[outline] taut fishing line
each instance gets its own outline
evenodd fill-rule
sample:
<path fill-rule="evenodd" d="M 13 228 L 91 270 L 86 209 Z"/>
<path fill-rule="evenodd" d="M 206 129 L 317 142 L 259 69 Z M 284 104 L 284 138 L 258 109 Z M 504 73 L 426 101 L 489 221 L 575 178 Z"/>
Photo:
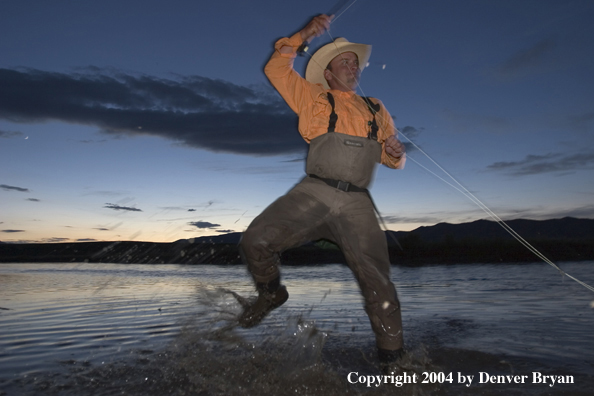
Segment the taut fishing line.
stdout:
<path fill-rule="evenodd" d="M 397 130 L 398 134 L 402 135 L 407 141 L 426 157 L 453 182 L 453 184 L 421 164 L 413 158 L 407 155 L 407 159 L 409 159 L 426 171 L 433 175 L 465 196 L 487 214 L 508 233 L 530 251 L 543 261 L 559 271 L 563 275 L 575 281 L 581 285 L 594 292 L 594 287 L 593 287 L 565 272 L 558 266 L 527 241 L 479 199 L 466 188 L 452 175 L 448 172 L 435 160 L 404 134 Z M 320 65 L 308 51 L 307 47 L 302 51 L 308 54 L 315 64 L 323 70 L 327 70 L 327 65 Z M 342 53 L 339 50 L 328 28 L 326 31 L 332 42 L 335 45 L 338 55 L 342 57 Z M 330 22 L 334 23 L 338 17 L 355 4 L 357 0 L 355 0 L 337 16 Z M 362 96 L 366 96 L 359 82 L 356 78 L 358 88 L 361 92 Z M 386 229 L 385 224 L 381 215 L 378 210 L 379 218 Z M 382 119 L 382 115 L 375 112 L 373 113 Z M 383 128 L 380 122 L 379 127 Z M 332 75 L 336 76 L 329 70 Z M 381 120 L 386 123 L 385 119 Z"/>

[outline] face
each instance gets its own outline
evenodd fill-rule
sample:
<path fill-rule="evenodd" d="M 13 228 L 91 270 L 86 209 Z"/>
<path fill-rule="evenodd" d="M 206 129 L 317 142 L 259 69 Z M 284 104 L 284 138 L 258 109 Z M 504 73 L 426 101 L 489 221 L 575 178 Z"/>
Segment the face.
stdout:
<path fill-rule="evenodd" d="M 360 76 L 359 61 L 357 55 L 352 52 L 347 52 L 337 56 L 329 63 L 329 67 L 324 71 L 324 75 L 331 89 L 334 89 L 342 91 L 352 91 L 356 90 Z"/>

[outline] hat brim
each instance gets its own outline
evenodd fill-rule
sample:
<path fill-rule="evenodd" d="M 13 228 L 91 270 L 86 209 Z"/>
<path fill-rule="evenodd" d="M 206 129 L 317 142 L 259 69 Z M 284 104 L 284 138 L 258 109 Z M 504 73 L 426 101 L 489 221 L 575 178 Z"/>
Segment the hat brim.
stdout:
<path fill-rule="evenodd" d="M 324 77 L 324 71 L 329 63 L 338 55 L 348 52 L 352 52 L 356 54 L 358 58 L 360 71 L 363 71 L 367 64 L 371 54 L 372 45 L 352 43 L 343 38 L 338 38 L 322 47 L 315 52 L 309 61 L 306 68 L 305 79 L 311 83 L 323 85 L 325 89 L 330 89 L 329 85 Z"/>

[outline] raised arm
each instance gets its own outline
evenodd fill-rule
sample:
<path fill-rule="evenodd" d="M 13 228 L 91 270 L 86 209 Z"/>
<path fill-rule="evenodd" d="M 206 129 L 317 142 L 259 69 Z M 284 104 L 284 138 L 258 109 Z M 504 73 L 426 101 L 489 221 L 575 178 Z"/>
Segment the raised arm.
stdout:
<path fill-rule="evenodd" d="M 300 114 L 300 110 L 306 103 L 310 103 L 311 97 L 309 83 L 302 78 L 293 68 L 294 60 L 296 56 L 297 50 L 303 43 L 323 34 L 329 27 L 332 18 L 325 15 L 320 15 L 315 17 L 301 30 L 289 38 L 282 38 L 275 43 L 275 50 L 273 54 L 264 69 L 266 75 L 271 83 L 295 113 Z"/>

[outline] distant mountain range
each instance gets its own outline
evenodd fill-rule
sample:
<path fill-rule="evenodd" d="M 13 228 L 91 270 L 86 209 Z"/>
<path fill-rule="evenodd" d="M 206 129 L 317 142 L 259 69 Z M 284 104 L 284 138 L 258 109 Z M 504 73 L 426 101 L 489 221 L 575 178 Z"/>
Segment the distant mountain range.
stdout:
<path fill-rule="evenodd" d="M 447 239 L 462 240 L 468 239 L 479 240 L 487 240 L 500 239 L 509 240 L 514 239 L 504 228 L 501 224 L 490 220 L 478 220 L 473 222 L 457 224 L 441 223 L 431 226 L 423 226 L 411 231 L 387 231 L 398 239 L 412 235 L 417 236 L 424 242 L 439 242 Z M 594 239 L 594 219 L 581 219 L 569 217 L 540 221 L 534 220 L 518 219 L 504 222 L 518 234 L 525 239 Z M 216 236 L 196 237 L 192 241 L 216 243 L 230 243 L 235 244 L 239 243 L 242 233 L 238 232 Z"/>
<path fill-rule="evenodd" d="M 31 244 L 0 243 L 0 262 L 89 262 L 120 263 L 241 264 L 237 248 L 242 233 L 229 233 L 222 235 L 180 240 L 170 243 L 134 242 L 94 242 Z M 386 232 L 392 264 L 419 265 L 433 263 L 525 262 L 539 260 L 536 256 L 518 242 L 497 221 L 479 220 L 470 223 L 456 224 L 442 223 L 427 227 L 421 227 L 409 232 Z M 565 218 L 541 221 L 519 219 L 507 221 L 507 225 L 549 258 L 556 261 L 594 260 L 594 219 Z M 342 253 L 331 243 L 312 243 L 283 253 L 283 264 L 301 264 L 340 263 L 345 261 Z"/>
<path fill-rule="evenodd" d="M 525 239 L 594 239 L 594 219 L 580 219 L 569 217 L 540 221 L 521 219 L 506 221 L 505 223 L 518 234 Z M 514 239 L 505 229 L 503 225 L 494 221 L 486 220 L 478 220 L 473 222 L 458 224 L 441 223 L 427 227 L 421 227 L 409 232 L 395 232 L 394 234 L 401 237 L 410 234 L 419 236 L 424 242 L 437 242 L 448 238 L 452 238 L 457 240 L 470 239 L 490 240 L 495 239 Z"/>

